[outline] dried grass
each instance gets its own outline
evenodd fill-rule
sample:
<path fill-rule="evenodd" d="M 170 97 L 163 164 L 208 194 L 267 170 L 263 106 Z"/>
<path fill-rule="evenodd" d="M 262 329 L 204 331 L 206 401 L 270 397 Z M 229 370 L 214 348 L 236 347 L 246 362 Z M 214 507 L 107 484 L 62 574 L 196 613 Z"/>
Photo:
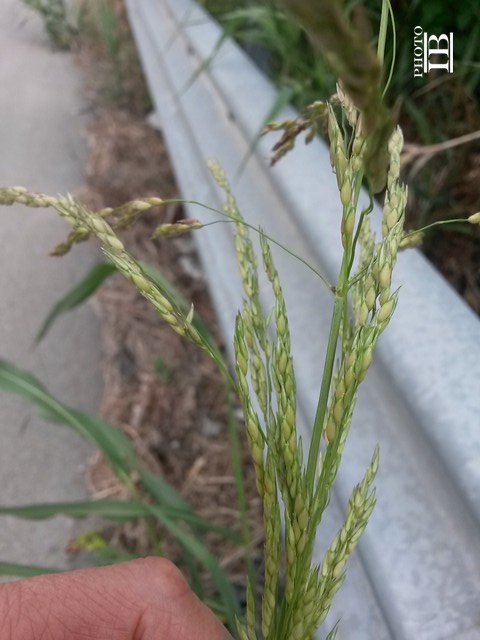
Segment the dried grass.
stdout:
<path fill-rule="evenodd" d="M 102 289 L 97 297 L 102 319 L 104 390 L 101 413 L 124 430 L 132 439 L 138 452 L 153 470 L 179 490 L 199 514 L 222 525 L 237 528 L 239 521 L 226 424 L 226 408 L 222 378 L 215 365 L 204 353 L 175 334 L 159 318 L 152 307 L 121 277 L 113 277 Z M 145 195 L 175 196 L 177 191 L 161 136 L 146 124 L 122 112 L 106 112 L 88 128 L 90 159 L 87 171 L 89 187 L 82 197 L 98 208 Z M 183 217 L 178 204 L 149 213 L 125 233 L 123 238 L 130 251 L 138 258 L 156 267 L 178 287 L 186 298 L 193 301 L 196 311 L 203 317 L 221 345 L 221 339 L 192 238 L 188 235 L 168 240 L 150 240 L 154 226 L 161 221 L 171 221 Z M 93 459 L 87 474 L 88 487 L 96 497 L 122 496 L 125 490 L 116 480 L 98 453 Z M 242 449 L 254 538 L 259 545 L 263 538 L 262 516 L 247 445 L 242 433 Z M 146 531 L 142 526 L 124 525 L 109 531 L 111 542 L 141 553 L 148 551 Z M 221 563 L 226 566 L 233 580 L 243 579 L 242 561 L 233 545 L 209 534 L 207 541 Z M 170 537 L 164 536 L 163 551 L 173 559 L 178 551 Z M 158 373 L 154 367 L 155 358 L 161 358 L 163 372 Z"/>

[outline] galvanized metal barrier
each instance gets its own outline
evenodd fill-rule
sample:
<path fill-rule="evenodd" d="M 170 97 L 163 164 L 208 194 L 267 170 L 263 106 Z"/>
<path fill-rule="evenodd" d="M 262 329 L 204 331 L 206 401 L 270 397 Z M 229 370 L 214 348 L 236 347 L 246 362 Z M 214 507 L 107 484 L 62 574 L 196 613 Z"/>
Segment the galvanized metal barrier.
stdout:
<path fill-rule="evenodd" d="M 400 301 L 393 321 L 380 342 L 376 360 L 361 391 L 329 518 L 319 531 L 318 554 L 334 536 L 351 489 L 361 477 L 376 443 L 381 445 L 381 467 L 377 481 L 379 502 L 329 617 L 330 625 L 342 617 L 339 637 L 358 640 L 472 640 L 480 638 L 480 357 L 480 321 L 418 251 L 400 255 L 395 284 L 401 286 Z M 341 258 L 338 196 L 325 145 L 319 140 L 305 147 L 301 144 L 272 170 L 267 165 L 273 139 L 263 138 L 251 154 L 251 145 L 276 100 L 275 89 L 231 40 L 221 40 L 221 29 L 191 0 L 127 0 L 130 18 L 155 107 L 183 196 L 220 208 L 222 200 L 206 168 L 207 158 L 216 157 L 231 178 L 240 207 L 248 221 L 259 226 L 315 265 L 334 282 Z M 322 368 L 332 300 L 324 285 L 300 263 L 281 251 L 274 251 L 288 304 L 299 397 L 299 423 L 304 443 L 310 436 Z M 231 227 L 220 223 L 195 235 L 222 327 L 227 338 L 233 334 L 234 317 L 243 295 L 234 257 Z M 210 221 L 215 215 L 189 204 L 189 215 Z M 261 293 L 267 303 L 271 301 L 266 286 Z M 379 211 L 373 211 L 374 224 L 379 224 Z M 288 108 L 281 117 L 294 115 Z"/>

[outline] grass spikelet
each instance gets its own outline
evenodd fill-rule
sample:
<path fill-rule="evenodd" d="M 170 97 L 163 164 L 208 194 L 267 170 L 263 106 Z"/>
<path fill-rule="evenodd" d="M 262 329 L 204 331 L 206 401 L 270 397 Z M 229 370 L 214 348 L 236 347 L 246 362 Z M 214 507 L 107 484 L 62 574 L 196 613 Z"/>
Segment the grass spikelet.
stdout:
<path fill-rule="evenodd" d="M 246 601 L 247 599 L 247 612 L 246 616 L 247 624 L 247 635 L 249 640 L 257 640 L 256 630 L 255 625 L 255 600 L 253 588 L 250 578 L 247 578 Z"/>
<path fill-rule="evenodd" d="M 264 492 L 265 558 L 265 575 L 262 605 L 262 631 L 264 639 L 268 639 L 275 622 L 277 604 L 280 557 L 280 512 L 277 494 L 275 467 L 272 450 L 268 450 L 265 467 Z"/>
<path fill-rule="evenodd" d="M 291 636 L 292 640 L 304 640 L 308 629 L 312 626 L 318 586 L 319 567 L 315 567 L 307 576 L 306 582 L 300 602 L 293 614 Z"/>
<path fill-rule="evenodd" d="M 285 471 L 286 475 L 282 483 L 282 493 L 288 493 L 293 501 L 297 494 L 297 482 L 299 475 L 296 424 L 296 389 L 293 360 L 291 353 L 291 341 L 285 302 L 277 271 L 275 267 L 268 242 L 265 236 L 260 233 L 263 262 L 265 271 L 271 283 L 275 298 L 274 315 L 275 319 L 276 337 L 272 352 L 272 376 L 274 380 L 277 397 L 277 413 L 276 422 L 278 426 L 277 441 L 280 448 L 279 455 L 285 461 Z"/>
<path fill-rule="evenodd" d="M 0 204 L 5 205 L 11 205 L 15 203 L 24 204 L 25 206 L 37 208 L 44 208 L 56 205 L 59 201 L 59 199 L 41 193 L 29 192 L 25 187 L 5 187 L 0 189 Z"/>
<path fill-rule="evenodd" d="M 162 237 L 168 237 L 180 235 L 188 232 L 192 230 L 201 229 L 204 225 L 200 221 L 192 219 L 186 219 L 184 220 L 180 220 L 174 223 L 168 223 L 162 224 L 156 227 L 152 236 L 153 238 Z"/>
<path fill-rule="evenodd" d="M 471 224 L 480 224 L 480 212 L 477 212 L 477 213 L 470 215 L 467 219 L 467 221 Z"/>
<path fill-rule="evenodd" d="M 238 208 L 229 183 L 222 168 L 214 160 L 210 160 L 208 166 L 217 184 L 225 193 L 227 197 L 224 207 L 225 212 L 235 223 L 235 244 L 239 269 L 245 293 L 249 302 L 250 312 L 255 333 L 263 351 L 267 351 L 266 325 L 264 320 L 259 297 L 259 288 L 257 268 L 257 258 L 242 215 Z"/>
<path fill-rule="evenodd" d="M 288 605 L 292 605 L 295 595 L 297 560 L 295 536 L 292 522 L 287 509 L 285 512 L 285 541 L 286 565 L 285 592 L 285 600 Z"/>
<path fill-rule="evenodd" d="M 250 640 L 250 638 L 249 638 L 246 630 L 243 626 L 241 622 L 237 617 L 236 620 L 236 629 L 238 637 L 239 640 Z"/>
<path fill-rule="evenodd" d="M 356 211 L 363 149 L 355 107 L 346 94 L 340 94 L 340 100 L 355 125 L 352 144 L 346 144 L 332 108 L 327 108 L 331 155 L 343 208 L 342 237 L 344 260 L 336 293 L 336 301 L 346 301 L 350 290 L 352 298 L 353 321 L 349 323 L 347 308 L 340 313 L 334 309 L 332 323 L 337 322 L 342 342 L 338 368 L 330 382 L 321 429 L 327 445 L 316 462 L 317 473 L 311 474 L 312 447 L 309 453 L 308 467 L 304 470 L 296 429 L 296 389 L 287 312 L 279 277 L 266 236 L 259 230 L 263 267 L 272 287 L 275 300 L 273 313 L 265 319 L 260 304 L 257 265 L 252 245 L 223 172 L 213 168 L 217 181 L 227 193 L 226 211 L 236 222 L 236 246 L 240 271 L 247 296 L 242 315 L 237 319 L 236 340 L 237 375 L 245 413 L 247 434 L 252 452 L 260 493 L 264 501 L 266 540 L 265 588 L 262 605 L 262 633 L 265 640 L 302 640 L 313 637 L 314 630 L 325 618 L 334 595 L 343 582 L 346 561 L 365 527 L 374 504 L 374 494 L 367 495 L 378 464 L 376 455 L 361 484 L 355 489 L 349 504 L 345 523 L 319 567 L 312 567 L 312 555 L 316 529 L 328 504 L 331 490 L 337 474 L 351 422 L 358 389 L 370 366 L 377 339 L 389 320 L 395 307 L 397 293 L 391 293 L 391 274 L 402 234 L 406 192 L 399 179 L 401 134 L 395 131 L 389 147 L 391 158 L 384 215 L 384 231 L 382 240 L 377 246 L 367 217 L 372 205 L 361 212 L 356 230 Z M 284 506 L 286 574 L 284 596 L 278 604 L 278 552 L 279 544 L 277 488 L 281 494 Z M 265 420 L 265 434 L 261 429 L 258 418 L 248 398 L 248 372 Z M 362 248 L 357 270 L 349 286 L 349 275 L 357 240 Z M 267 338 L 267 323 L 273 318 L 275 337 L 271 346 Z M 336 343 L 332 338 L 330 344 L 331 354 L 335 353 Z M 267 459 L 262 460 L 265 446 Z M 273 389 L 275 393 L 274 404 L 271 397 Z"/>
<path fill-rule="evenodd" d="M 317 628 L 324 620 L 329 610 L 333 597 L 340 587 L 345 577 L 345 567 L 348 558 L 356 546 L 365 528 L 375 504 L 375 491 L 368 492 L 378 470 L 379 456 L 377 448 L 361 483 L 354 488 L 348 504 L 345 522 L 327 551 L 320 567 L 317 583 L 317 595 L 318 599 L 313 621 L 313 628 Z"/>
<path fill-rule="evenodd" d="M 246 378 L 248 369 L 248 353 L 244 335 L 244 324 L 241 313 L 237 314 L 234 342 L 236 358 L 236 369 L 238 384 L 238 389 L 242 403 L 245 420 L 246 431 L 254 465 L 255 471 L 257 490 L 262 498 L 264 489 L 264 464 L 263 455 L 265 443 L 265 438 L 258 417 L 251 404 L 248 383 Z"/>
<path fill-rule="evenodd" d="M 101 214 L 90 211 L 70 196 L 57 198 L 41 194 L 30 192 L 23 188 L 0 188 L 0 204 L 11 205 L 15 203 L 23 204 L 29 207 L 54 207 L 58 212 L 73 228 L 65 247 L 65 252 L 77 238 L 85 239 L 90 234 L 94 235 L 99 239 L 105 254 L 116 266 L 121 273 L 133 283 L 141 295 L 148 299 L 162 318 L 178 334 L 186 337 L 208 353 L 215 361 L 225 375 L 229 375 L 222 360 L 207 341 L 203 338 L 192 324 L 192 312 L 185 316 L 176 307 L 173 301 L 169 300 L 143 270 L 138 263 L 126 250 L 123 244 Z M 151 206 L 157 206 L 159 199 L 148 199 Z"/>

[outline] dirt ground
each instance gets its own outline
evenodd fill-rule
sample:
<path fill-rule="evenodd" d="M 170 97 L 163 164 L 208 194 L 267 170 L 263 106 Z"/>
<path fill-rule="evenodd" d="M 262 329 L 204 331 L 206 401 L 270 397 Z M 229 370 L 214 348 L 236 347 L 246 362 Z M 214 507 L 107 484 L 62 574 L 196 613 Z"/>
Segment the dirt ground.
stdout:
<path fill-rule="evenodd" d="M 227 424 L 227 407 L 224 382 L 215 365 L 206 354 L 177 335 L 162 321 L 148 302 L 138 294 L 131 284 L 119 275 L 110 278 L 101 288 L 95 299 L 102 321 L 104 386 L 101 414 L 126 433 L 149 468 L 176 488 L 198 514 L 218 525 L 241 530 Z M 139 197 L 156 196 L 171 198 L 179 196 L 161 134 L 146 123 L 149 99 L 128 30 L 123 3 L 119 0 L 114 5 L 120 53 L 112 62 L 92 23 L 77 47 L 77 61 L 84 74 L 91 115 L 86 135 L 90 152 L 87 170 L 88 185 L 80 198 L 94 209 L 115 206 Z M 153 230 L 160 222 L 172 222 L 184 217 L 180 204 L 171 204 L 149 211 L 120 235 L 134 257 L 157 269 L 194 305 L 196 314 L 204 320 L 221 349 L 223 344 L 191 233 L 174 238 L 150 240 Z M 260 558 L 263 535 L 261 504 L 256 492 L 253 468 L 244 434 L 240 407 L 236 406 L 248 505 L 254 561 Z M 145 523 L 108 526 L 102 533 L 111 547 L 140 555 L 153 551 L 151 534 Z M 245 568 L 242 548 L 210 532 L 201 538 L 242 593 L 244 585 Z M 92 496 L 98 498 L 127 496 L 126 492 L 98 452 L 88 467 L 86 481 Z M 180 551 L 166 531 L 157 529 L 155 549 L 181 565 Z"/>
<path fill-rule="evenodd" d="M 180 491 L 197 513 L 218 524 L 239 530 L 240 515 L 236 505 L 236 491 L 231 462 L 224 382 L 216 366 L 207 355 L 177 335 L 161 320 L 148 302 L 122 276 L 114 276 L 102 287 L 96 298 L 102 317 L 104 389 L 101 414 L 126 432 L 150 468 Z M 101 109 L 89 126 L 87 135 L 90 151 L 88 170 L 88 188 L 81 198 L 93 207 L 115 206 L 140 196 L 177 197 L 178 193 L 161 136 L 142 120 L 123 111 Z M 162 221 L 174 221 L 183 217 L 181 205 L 173 204 L 149 213 L 121 235 L 134 257 L 155 267 L 193 303 L 197 314 L 206 322 L 221 348 L 222 342 L 202 271 L 191 235 L 151 241 L 153 228 Z M 241 412 L 238 406 L 237 412 L 253 537 L 257 547 L 263 542 L 261 507 L 256 491 L 250 456 L 241 425 Z M 87 471 L 87 483 L 93 496 L 99 498 L 125 495 L 125 490 L 98 453 Z M 210 533 L 206 541 L 234 583 L 242 584 L 244 573 L 240 550 L 234 545 Z M 106 534 L 111 544 L 139 554 L 150 552 L 147 532 L 139 525 L 124 525 L 108 529 Z M 165 532 L 160 532 L 163 553 L 174 559 L 178 550 Z"/>

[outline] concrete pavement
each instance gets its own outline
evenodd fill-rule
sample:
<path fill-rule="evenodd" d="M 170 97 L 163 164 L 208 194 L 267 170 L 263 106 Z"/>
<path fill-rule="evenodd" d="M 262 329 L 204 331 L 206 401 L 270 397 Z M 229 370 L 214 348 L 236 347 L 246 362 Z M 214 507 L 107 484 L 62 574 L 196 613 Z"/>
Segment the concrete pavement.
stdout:
<path fill-rule="evenodd" d="M 94 411 L 98 403 L 101 386 L 99 363 L 99 326 L 91 308 L 86 306 L 62 318 L 39 347 L 32 349 L 33 338 L 50 306 L 78 280 L 99 257 L 92 246 L 77 247 L 70 255 L 60 259 L 48 257 L 49 250 L 66 236 L 69 227 L 52 211 L 30 210 L 19 206 L 0 209 L 0 356 L 32 372 L 60 399 L 78 408 Z M 82 135 L 82 90 L 78 71 L 68 53 L 52 51 L 39 17 L 19 0 L 2 0 L 0 12 L 0 185 L 19 185 L 53 194 L 77 191 L 82 185 L 86 151 Z M 0 505 L 78 499 L 86 497 L 82 475 L 91 448 L 66 427 L 45 424 L 27 403 L 0 391 Z M 0 522 L 0 560 L 64 567 L 69 562 L 63 548 L 79 526 L 64 517 L 38 524 L 1 517 Z"/>

